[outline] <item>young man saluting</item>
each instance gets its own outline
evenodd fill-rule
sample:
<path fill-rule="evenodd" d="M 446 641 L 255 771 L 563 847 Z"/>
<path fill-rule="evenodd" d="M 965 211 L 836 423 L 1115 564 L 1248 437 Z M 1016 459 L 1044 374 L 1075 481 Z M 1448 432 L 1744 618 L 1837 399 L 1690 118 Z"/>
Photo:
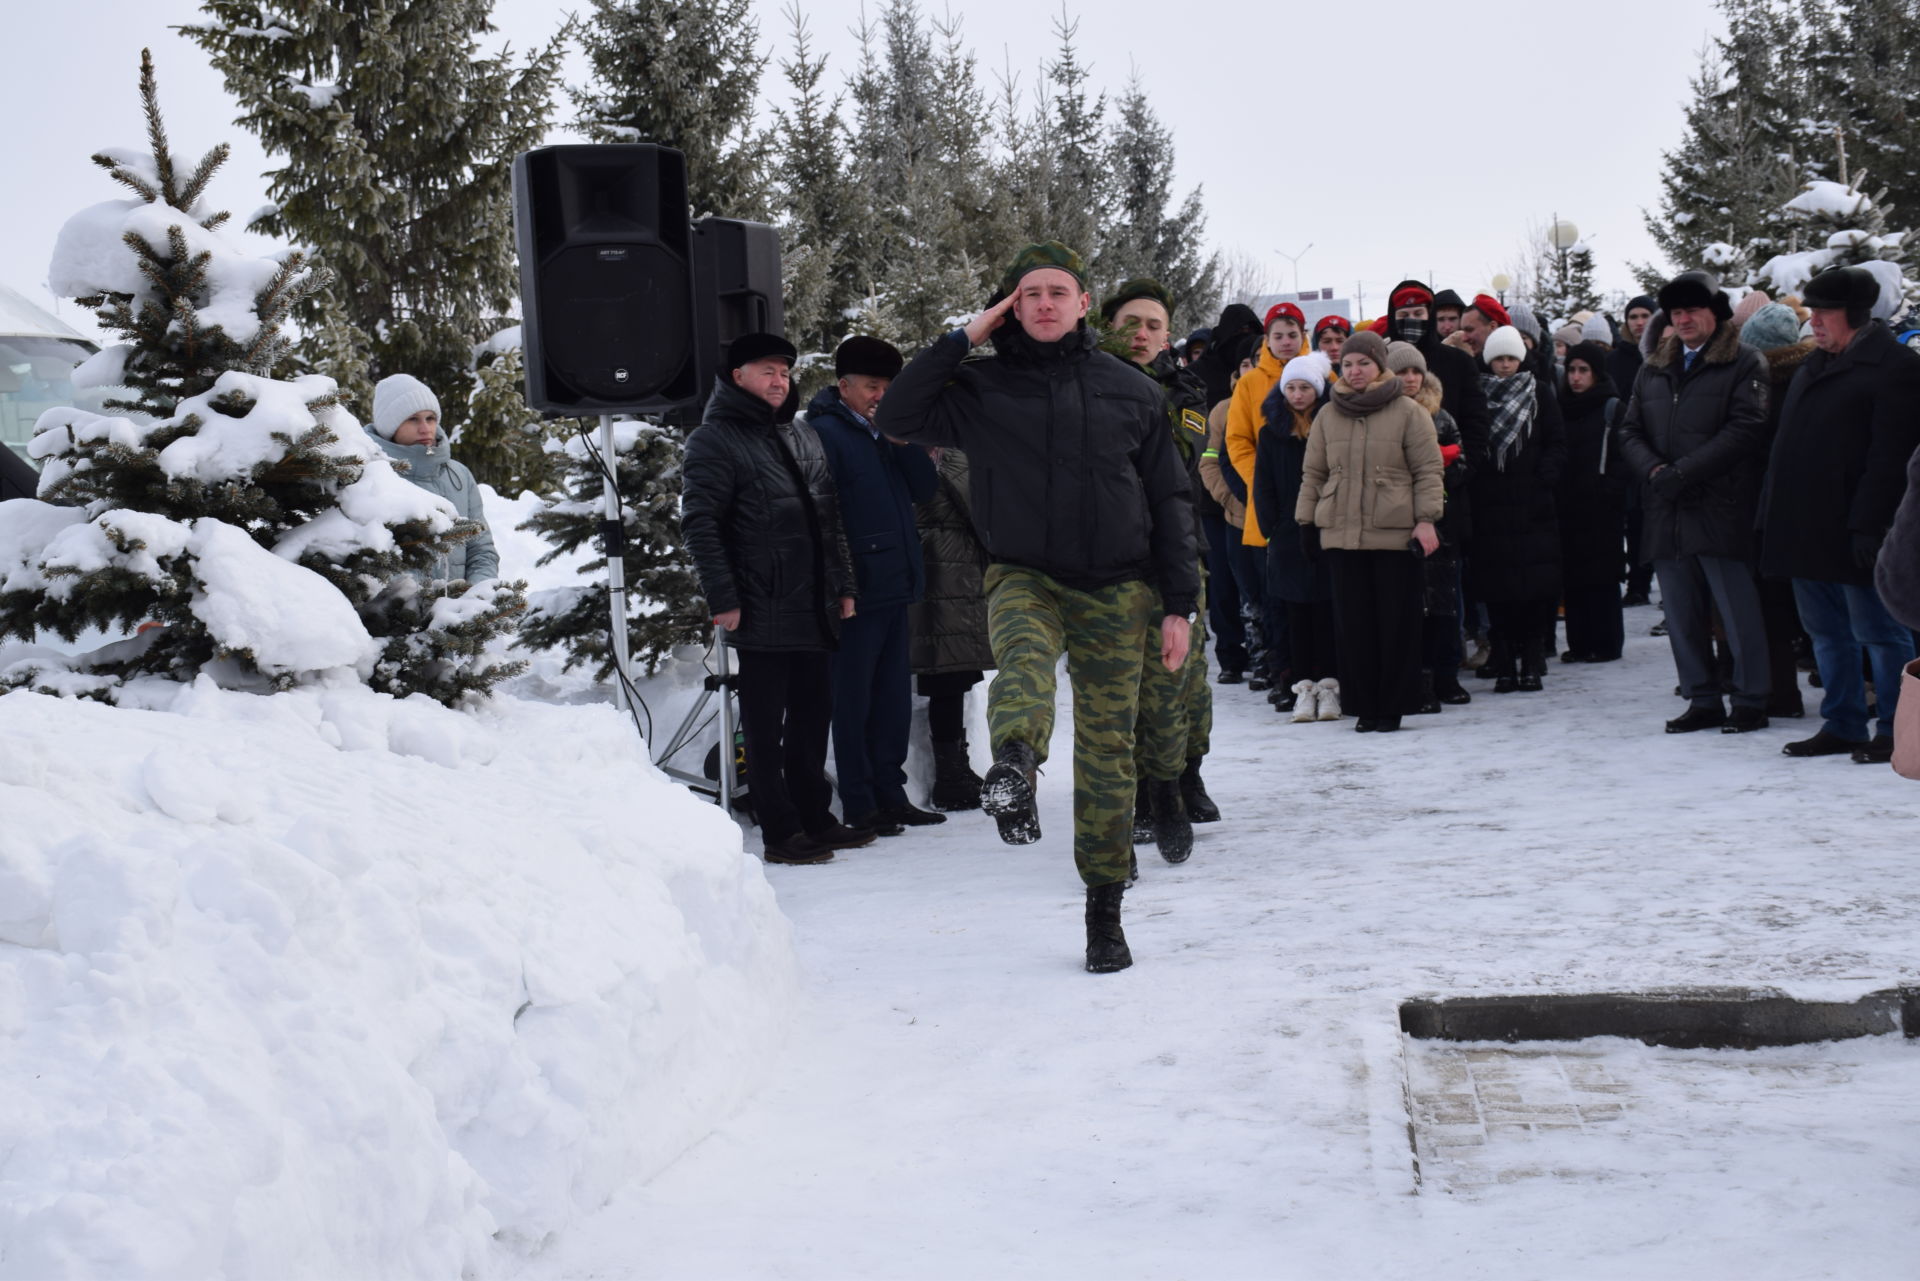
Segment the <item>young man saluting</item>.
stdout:
<path fill-rule="evenodd" d="M 1177 671 L 1185 659 L 1199 589 L 1190 489 L 1168 430 L 1161 388 L 1128 363 L 1099 351 L 1085 321 L 1090 301 L 1079 256 L 1056 241 L 1021 250 L 987 309 L 916 356 L 890 388 L 887 401 L 888 433 L 919 444 L 959 446 L 971 459 L 972 519 L 992 562 L 985 577 L 991 641 L 998 670 L 989 695 L 989 718 L 995 757 L 981 796 L 1008 844 L 1039 839 L 1033 786 L 1053 730 L 1056 663 L 1063 652 L 1069 656 L 1074 702 L 1075 858 L 1087 888 L 1087 969 L 1107 973 L 1132 964 L 1119 917 L 1129 869 L 1134 798 L 1133 732 L 1138 708 L 1141 649 L 1157 623 L 1166 668 Z M 992 338 L 994 356 L 963 363 L 971 348 Z"/>

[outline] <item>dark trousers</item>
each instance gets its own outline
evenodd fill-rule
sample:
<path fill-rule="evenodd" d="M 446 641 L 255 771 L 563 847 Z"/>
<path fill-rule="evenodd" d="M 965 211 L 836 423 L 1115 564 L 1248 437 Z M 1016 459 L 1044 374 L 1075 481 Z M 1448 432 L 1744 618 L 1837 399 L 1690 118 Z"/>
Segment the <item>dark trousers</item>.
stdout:
<path fill-rule="evenodd" d="M 1487 666 L 1498 675 L 1518 674 L 1523 661 L 1531 649 L 1541 662 L 1552 645 L 1558 603 L 1549 599 L 1487 602 L 1492 652 Z"/>
<path fill-rule="evenodd" d="M 1209 576 L 1208 595 L 1208 622 L 1214 636 L 1216 661 L 1222 670 L 1244 672 L 1248 662 L 1246 628 L 1240 614 L 1241 600 L 1233 569 L 1233 547 L 1239 543 L 1241 531 L 1228 524 L 1224 516 L 1202 517 L 1208 548 L 1206 562 Z"/>
<path fill-rule="evenodd" d="M 1815 659 L 1821 675 L 1823 728 L 1833 735 L 1854 741 L 1866 741 L 1869 727 L 1863 667 L 1871 665 L 1876 696 L 1878 737 L 1891 737 L 1904 668 L 1915 656 L 1913 633 L 1890 614 L 1873 587 L 1794 578 L 1793 587 L 1801 619 L 1812 639 Z"/>
<path fill-rule="evenodd" d="M 1804 633 L 1792 580 L 1760 577 L 1758 586 L 1768 647 L 1771 690 L 1769 708 L 1770 714 L 1786 715 L 1804 706 L 1799 689 L 1799 675 L 1795 653 L 1797 640 Z"/>
<path fill-rule="evenodd" d="M 833 702 L 830 653 L 826 651 L 778 652 L 743 650 L 735 652 L 738 670 L 735 682 L 745 743 L 748 786 L 755 814 L 768 844 L 784 841 L 802 831 L 817 832 L 831 826 L 835 820 L 829 808 L 832 792 L 824 771 Z"/>
<path fill-rule="evenodd" d="M 912 712 L 908 607 L 904 604 L 854 615 L 841 623 L 840 649 L 833 655 L 833 739 L 837 781 L 843 812 L 850 820 L 905 803 L 905 769 Z"/>
<path fill-rule="evenodd" d="M 1689 556 L 1654 561 L 1669 638 L 1682 691 L 1692 706 L 1718 709 L 1723 705 L 1720 679 L 1713 656 L 1712 610 L 1719 611 L 1734 662 L 1732 703 L 1764 711 L 1770 690 L 1769 655 L 1760 598 L 1752 566 L 1744 560 L 1705 556 Z"/>
<path fill-rule="evenodd" d="M 936 744 L 966 741 L 964 702 L 966 694 L 984 678 L 984 673 L 979 671 L 924 673 L 917 678 L 918 693 L 928 699 L 928 721 L 930 741 Z"/>
<path fill-rule="evenodd" d="M 1273 652 L 1280 639 L 1273 635 L 1269 627 L 1265 586 L 1266 568 L 1266 548 L 1247 545 L 1237 540 L 1241 531 L 1229 530 L 1234 540 L 1231 551 L 1232 573 L 1239 592 L 1242 622 L 1246 637 L 1249 670 L 1266 677 L 1286 667 L 1286 654 Z"/>
<path fill-rule="evenodd" d="M 1414 710 L 1419 700 L 1423 570 L 1421 562 L 1405 550 L 1381 551 L 1324 551 L 1331 572 L 1342 711 L 1358 718 L 1399 717 Z"/>
<path fill-rule="evenodd" d="M 1330 600 L 1307 603 L 1286 602 L 1291 657 L 1291 672 L 1294 681 L 1313 681 L 1339 677 L 1334 604 Z"/>
<path fill-rule="evenodd" d="M 1642 563 L 1641 552 L 1644 523 L 1643 485 L 1634 483 L 1628 490 L 1624 514 L 1625 528 L 1624 537 L 1629 568 L 1627 583 L 1627 593 L 1638 598 L 1650 597 L 1654 571 L 1652 563 Z"/>
<path fill-rule="evenodd" d="M 1624 641 L 1624 625 L 1621 590 L 1617 582 L 1567 587 L 1564 594 L 1566 648 L 1577 657 L 1610 660 L 1622 657 Z"/>

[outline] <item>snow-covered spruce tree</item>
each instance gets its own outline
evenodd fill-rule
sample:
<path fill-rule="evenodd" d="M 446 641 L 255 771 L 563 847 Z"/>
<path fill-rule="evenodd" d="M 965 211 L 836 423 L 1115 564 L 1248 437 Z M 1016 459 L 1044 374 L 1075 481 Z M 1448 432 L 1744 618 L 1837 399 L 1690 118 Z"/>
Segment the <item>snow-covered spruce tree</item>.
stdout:
<path fill-rule="evenodd" d="M 800 351 L 802 376 L 828 362 L 860 290 L 854 273 L 841 262 L 853 198 L 847 171 L 840 95 L 829 98 L 823 84 L 827 70 L 827 55 L 815 53 L 807 20 L 795 2 L 782 11 L 790 26 L 790 53 L 778 65 L 789 86 L 788 105 L 775 108 L 775 179 L 783 212 L 779 222 L 787 335 Z"/>
<path fill-rule="evenodd" d="M 1755 272 L 1755 283 L 1777 296 L 1798 293 L 1813 275 L 1832 266 L 1862 266 L 1873 272 L 1880 283 L 1882 300 L 1878 313 L 1889 318 L 1905 311 L 1916 292 L 1909 261 L 1912 232 L 1889 227 L 1890 208 L 1885 188 L 1869 193 L 1859 188 L 1867 175 L 1850 171 L 1843 139 L 1836 141 L 1836 171 L 1849 181 L 1812 181 L 1782 209 L 1802 230 L 1799 240 L 1806 248 L 1773 256 Z"/>
<path fill-rule="evenodd" d="M 1594 262 L 1591 247 L 1579 240 L 1569 248 L 1562 259 L 1557 251 L 1549 249 L 1552 276 L 1542 283 L 1542 294 L 1536 301 L 1543 322 L 1568 318 L 1583 310 L 1598 310 L 1601 304 L 1600 294 L 1593 281 Z"/>
<path fill-rule="evenodd" d="M 53 289 L 94 308 L 102 326 L 124 340 L 88 362 L 82 381 L 128 386 L 132 394 L 105 407 L 131 411 L 127 418 L 58 407 L 41 416 L 30 449 L 44 463 L 38 499 L 0 503 L 0 633 L 31 642 L 42 629 L 74 642 L 83 631 L 144 628 L 140 636 L 76 660 L 51 655 L 11 664 L 6 685 L 112 697 L 119 680 L 144 673 L 188 681 L 204 671 L 236 684 L 283 688 L 304 680 L 354 672 L 399 695 L 420 690 L 451 701 L 517 670 L 473 652 L 522 606 L 517 585 L 426 585 L 406 571 L 423 569 L 465 530 L 444 502 L 405 481 L 339 403 L 334 382 L 318 375 L 276 380 L 269 373 L 288 350 L 279 325 L 291 309 L 326 285 L 297 251 L 278 261 L 247 255 L 219 235 L 227 216 L 204 207 L 203 192 L 228 151 L 219 146 L 189 170 L 172 154 L 162 122 L 150 55 L 143 53 L 140 84 L 150 150 L 103 152 L 94 159 L 135 195 L 85 209 L 62 227 L 49 277 Z"/>
<path fill-rule="evenodd" d="M 1810 153 L 1822 161 L 1823 177 L 1847 180 L 1824 163 L 1832 152 L 1828 140 L 1836 129 L 1844 130 L 1853 167 L 1870 174 L 1886 190 L 1887 204 L 1902 210 L 1920 210 L 1920 6 L 1909 0 L 1807 0 L 1802 13 L 1808 31 L 1801 63 L 1811 87 Z"/>
<path fill-rule="evenodd" d="M 1087 256 L 1105 241 L 1104 228 L 1112 212 L 1102 206 L 1101 195 L 1112 190 L 1105 171 L 1105 94 L 1088 95 L 1091 69 L 1082 62 L 1077 44 L 1078 19 L 1070 19 L 1064 2 L 1055 23 L 1056 53 L 1045 69 L 1051 86 L 1051 146 L 1054 158 L 1048 177 L 1046 238 L 1058 239 Z"/>
<path fill-rule="evenodd" d="M 1099 248 L 1095 268 L 1099 293 L 1104 293 L 1130 278 L 1145 276 L 1159 281 L 1176 299 L 1175 332 L 1211 322 L 1218 305 L 1217 256 L 1202 255 L 1206 221 L 1199 187 L 1190 192 L 1177 209 L 1172 208 L 1174 152 L 1172 135 L 1153 110 L 1142 80 L 1136 71 L 1116 101 L 1116 120 L 1106 145 L 1104 210 L 1108 238 Z"/>
<path fill-rule="evenodd" d="M 691 214 L 696 219 L 712 215 L 760 220 L 766 218 L 770 140 L 754 126 L 754 108 L 767 56 L 760 50 L 751 0 L 595 0 L 579 34 L 592 74 L 591 84 L 569 90 L 578 111 L 577 126 L 596 142 L 653 142 L 685 153 Z"/>
<path fill-rule="evenodd" d="M 676 645 L 701 642 L 710 630 L 690 561 L 679 539 L 679 497 L 684 448 L 674 428 L 646 422 L 624 421 L 615 424 L 616 473 L 623 514 L 630 653 L 635 664 L 647 673 L 654 671 Z M 604 588 L 605 556 L 598 556 L 579 567 L 584 580 L 580 586 L 536 593 L 517 643 L 526 648 L 561 648 L 567 653 L 566 667 L 592 662 L 598 679 L 608 679 L 613 669 L 608 603 Z M 577 439 L 566 446 L 573 463 L 565 499 L 545 506 L 520 527 L 536 532 L 555 546 L 540 563 L 594 544 L 603 518 L 601 473 L 596 459 Z"/>
<path fill-rule="evenodd" d="M 305 352 L 314 368 L 338 381 L 349 404 L 369 413 L 372 384 L 391 373 L 412 373 L 437 391 L 456 455 L 469 459 L 479 479 L 513 493 L 525 481 L 495 465 L 515 451 L 489 448 L 499 435 L 519 436 L 526 411 L 485 419 L 471 409 L 476 347 L 504 326 L 519 291 L 511 225 L 511 161 L 546 135 L 563 44 L 560 36 L 520 63 L 507 51 L 484 55 L 479 42 L 492 31 L 489 0 L 202 0 L 204 20 L 179 29 L 207 53 L 242 110 L 237 123 L 257 136 L 278 167 L 268 171 L 270 204 L 255 217 L 252 229 L 296 243 L 336 275 L 328 309 L 308 308 L 298 318 L 311 334 Z"/>

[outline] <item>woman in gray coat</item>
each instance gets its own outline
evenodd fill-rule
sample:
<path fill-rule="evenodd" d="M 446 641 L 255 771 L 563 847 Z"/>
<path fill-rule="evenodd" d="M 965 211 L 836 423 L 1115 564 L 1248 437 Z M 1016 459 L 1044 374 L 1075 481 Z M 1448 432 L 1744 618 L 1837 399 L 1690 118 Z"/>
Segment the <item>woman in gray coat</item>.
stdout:
<path fill-rule="evenodd" d="M 375 388 L 371 432 L 392 460 L 408 465 L 403 474 L 415 484 L 450 501 L 460 519 L 479 526 L 472 537 L 454 542 L 432 571 L 432 578 L 477 583 L 498 577 L 498 558 L 485 517 L 478 485 L 469 468 L 450 457 L 450 446 L 439 434 L 440 405 L 436 396 L 420 379 L 400 373 L 382 380 Z"/>

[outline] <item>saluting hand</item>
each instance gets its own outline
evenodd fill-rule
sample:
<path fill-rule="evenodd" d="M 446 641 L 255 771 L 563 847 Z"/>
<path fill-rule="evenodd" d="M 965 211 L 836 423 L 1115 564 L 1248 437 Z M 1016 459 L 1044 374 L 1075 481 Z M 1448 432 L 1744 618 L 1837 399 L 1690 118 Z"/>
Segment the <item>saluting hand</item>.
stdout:
<path fill-rule="evenodd" d="M 963 329 L 971 346 L 977 346 L 993 333 L 1006 320 L 1013 307 L 1018 295 L 1012 295 L 975 316 Z"/>

